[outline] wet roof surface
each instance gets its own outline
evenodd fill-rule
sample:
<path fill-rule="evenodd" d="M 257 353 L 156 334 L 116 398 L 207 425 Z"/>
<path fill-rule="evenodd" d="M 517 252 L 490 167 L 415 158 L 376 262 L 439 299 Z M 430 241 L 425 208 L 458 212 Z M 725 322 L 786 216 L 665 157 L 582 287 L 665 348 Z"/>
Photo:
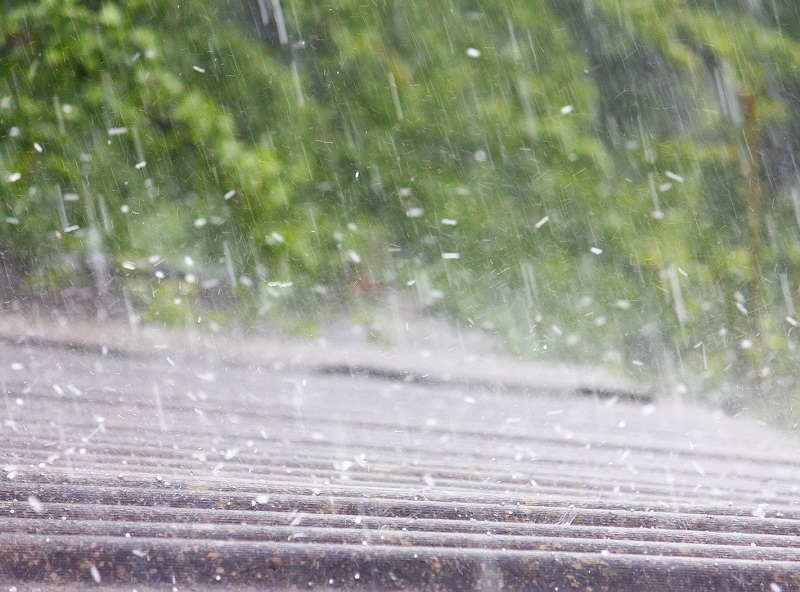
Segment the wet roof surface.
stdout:
<path fill-rule="evenodd" d="M 399 357 L 388 352 L 327 350 L 254 341 L 237 345 L 235 341 L 81 326 L 42 326 L 6 317 L 0 324 L 0 378 L 5 396 L 0 429 L 0 580 L 23 590 L 58 585 L 62 590 L 101 585 L 127 590 L 274 587 L 305 589 L 393 589 L 670 590 L 711 589 L 780 591 L 800 588 L 800 440 L 746 417 L 733 418 L 713 409 L 677 403 L 609 376 L 566 368 L 507 365 L 476 358 Z"/>

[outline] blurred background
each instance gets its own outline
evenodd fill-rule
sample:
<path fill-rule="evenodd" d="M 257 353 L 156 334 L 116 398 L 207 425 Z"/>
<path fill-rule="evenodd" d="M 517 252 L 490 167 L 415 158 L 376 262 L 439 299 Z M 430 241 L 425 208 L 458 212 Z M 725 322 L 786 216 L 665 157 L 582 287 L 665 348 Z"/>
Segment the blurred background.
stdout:
<path fill-rule="evenodd" d="M 184 0 L 3 0 L 0 15 L 0 308 L 4 311 L 240 333 L 276 332 L 309 337 L 327 334 L 393 344 L 412 318 L 436 319 L 447 330 L 523 358 L 598 364 L 681 397 L 709 399 L 735 412 L 748 408 L 765 418 L 795 428 L 800 400 L 798 337 L 800 272 L 800 3 L 793 0 Z"/>

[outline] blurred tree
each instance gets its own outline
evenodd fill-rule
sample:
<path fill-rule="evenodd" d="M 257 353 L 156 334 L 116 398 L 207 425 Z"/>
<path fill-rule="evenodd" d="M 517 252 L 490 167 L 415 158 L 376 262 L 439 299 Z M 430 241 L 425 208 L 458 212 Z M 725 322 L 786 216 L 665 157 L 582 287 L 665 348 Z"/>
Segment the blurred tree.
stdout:
<path fill-rule="evenodd" d="M 107 260 L 155 311 L 176 301 L 167 280 L 141 283 L 140 268 L 169 269 L 185 297 L 196 292 L 195 278 L 265 310 L 291 282 L 296 295 L 316 299 L 354 291 L 372 294 L 413 283 L 420 301 L 507 336 L 517 350 L 619 362 L 700 368 L 708 384 L 756 376 L 763 383 L 793 364 L 794 295 L 800 282 L 800 184 L 796 167 L 800 52 L 795 3 L 682 0 L 381 1 L 376 3 L 263 0 L 197 0 L 179 5 L 165 0 L 32 0 L 11 6 L 0 20 L 0 117 L 0 251 L 34 275 L 65 268 L 78 257 L 97 276 Z"/>

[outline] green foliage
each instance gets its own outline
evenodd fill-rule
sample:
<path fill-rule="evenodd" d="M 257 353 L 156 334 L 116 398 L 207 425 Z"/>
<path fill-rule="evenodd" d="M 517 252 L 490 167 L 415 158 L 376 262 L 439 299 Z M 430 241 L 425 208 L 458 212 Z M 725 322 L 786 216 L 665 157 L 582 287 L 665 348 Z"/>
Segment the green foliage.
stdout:
<path fill-rule="evenodd" d="M 224 290 L 241 318 L 254 319 L 290 295 L 313 309 L 329 297 L 388 283 L 465 322 L 503 333 L 515 352 L 616 362 L 630 371 L 683 368 L 706 388 L 739 379 L 765 385 L 777 374 L 787 378 L 795 358 L 793 299 L 800 281 L 800 250 L 796 238 L 796 130 L 800 129 L 800 34 L 787 1 L 766 12 L 745 2 L 686 0 L 539 0 L 475 1 L 284 2 L 282 15 L 271 14 L 280 3 L 243 0 L 200 0 L 178 4 L 164 0 L 39 0 L 16 4 L 0 21 L 0 251 L 39 277 L 65 277 L 55 271 L 78 255 L 88 262 L 97 250 L 108 255 L 149 317 L 174 323 L 196 317 L 206 284 Z M 177 284 L 147 283 L 134 269 L 165 264 L 182 278 Z M 757 107 L 757 118 L 747 116 L 747 99 Z"/>

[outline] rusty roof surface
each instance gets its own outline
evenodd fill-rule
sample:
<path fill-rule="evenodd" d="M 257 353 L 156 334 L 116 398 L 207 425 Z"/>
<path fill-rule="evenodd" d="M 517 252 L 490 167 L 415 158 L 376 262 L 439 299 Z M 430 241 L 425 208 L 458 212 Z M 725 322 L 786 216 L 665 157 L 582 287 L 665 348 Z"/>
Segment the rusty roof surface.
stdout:
<path fill-rule="evenodd" d="M 419 355 L 191 335 L 104 326 L 43 324 L 8 315 L 0 318 L 0 417 L 0 583 L 18 590 L 104 588 L 124 590 L 278 589 L 449 590 L 800 590 L 800 440 L 748 417 L 734 418 L 710 408 L 676 402 L 602 372 L 456 355 Z"/>

